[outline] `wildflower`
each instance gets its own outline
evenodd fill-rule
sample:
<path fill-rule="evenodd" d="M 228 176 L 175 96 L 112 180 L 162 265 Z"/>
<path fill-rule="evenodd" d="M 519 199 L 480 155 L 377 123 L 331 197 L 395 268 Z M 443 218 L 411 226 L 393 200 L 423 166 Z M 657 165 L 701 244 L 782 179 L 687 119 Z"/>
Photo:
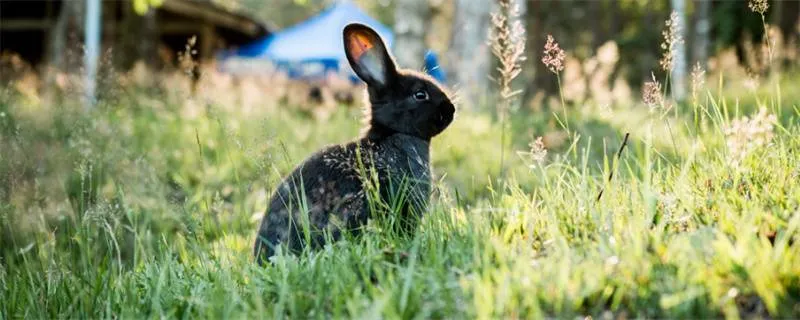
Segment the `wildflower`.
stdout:
<path fill-rule="evenodd" d="M 756 115 L 751 118 L 746 116 L 732 121 L 723 131 L 726 138 L 726 145 L 730 153 L 730 157 L 729 161 L 732 165 L 736 166 L 749 154 L 769 144 L 774 136 L 773 130 L 774 124 L 777 120 L 776 116 L 768 113 L 766 108 L 762 107 Z"/>
<path fill-rule="evenodd" d="M 769 7 L 769 4 L 767 0 L 750 0 L 748 4 L 750 10 L 756 13 L 763 15 L 765 14 Z"/>
<path fill-rule="evenodd" d="M 642 93 L 642 98 L 645 104 L 653 110 L 658 107 L 663 105 L 663 98 L 661 95 L 661 84 L 656 80 L 654 75 L 652 75 L 652 81 L 645 82 L 643 86 Z"/>
<path fill-rule="evenodd" d="M 522 63 L 525 59 L 524 55 L 526 38 L 524 26 L 519 18 L 520 14 L 519 9 L 515 4 L 517 0 L 497 0 L 499 10 L 491 14 L 491 21 L 492 25 L 491 34 L 489 39 L 493 55 L 498 59 L 499 64 L 497 68 L 498 74 L 496 81 L 498 85 L 500 99 L 496 107 L 498 115 L 501 120 L 502 133 L 501 140 L 501 152 L 500 161 L 501 173 L 504 169 L 505 144 L 503 143 L 505 135 L 505 122 L 511 108 L 513 100 L 522 91 L 513 89 L 511 83 L 522 71 Z"/>
<path fill-rule="evenodd" d="M 683 41 L 680 34 L 680 21 L 677 13 L 673 11 L 666 23 L 666 28 L 662 32 L 664 40 L 661 44 L 661 48 L 664 50 L 662 59 L 659 61 L 663 71 L 671 71 L 673 63 L 673 58 L 675 54 L 675 46 Z"/>
<path fill-rule="evenodd" d="M 546 157 L 547 153 L 543 140 L 543 137 L 538 137 L 529 144 L 530 150 L 529 152 L 530 158 L 534 163 L 529 167 L 533 168 L 537 165 L 541 165 L 544 161 Z"/>
<path fill-rule="evenodd" d="M 542 59 L 542 61 L 549 70 L 554 73 L 558 73 L 564 69 L 564 64 L 565 54 L 564 50 L 560 48 L 558 43 L 554 39 L 551 35 L 547 35 L 547 38 Z"/>

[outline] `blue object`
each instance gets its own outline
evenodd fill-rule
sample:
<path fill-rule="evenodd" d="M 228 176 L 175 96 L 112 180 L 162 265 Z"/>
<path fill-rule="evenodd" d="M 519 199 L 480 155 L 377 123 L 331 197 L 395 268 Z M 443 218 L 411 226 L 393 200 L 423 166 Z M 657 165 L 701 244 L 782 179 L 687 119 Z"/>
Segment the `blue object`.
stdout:
<path fill-rule="evenodd" d="M 446 78 L 445 73 L 439 64 L 437 55 L 431 50 L 427 50 L 425 54 L 424 60 L 425 64 L 425 71 L 435 79 L 442 84 L 446 83 Z"/>
<path fill-rule="evenodd" d="M 323 76 L 329 71 L 338 71 L 342 65 L 348 66 L 343 47 L 342 32 L 345 26 L 352 22 L 358 22 L 369 26 L 377 31 L 389 47 L 393 45 L 394 36 L 391 29 L 368 15 L 350 1 L 340 1 L 319 14 L 305 21 L 239 48 L 233 52 L 223 53 L 222 59 L 233 58 L 251 58 L 271 60 L 279 69 L 287 71 L 289 77 L 296 78 Z"/>
<path fill-rule="evenodd" d="M 323 77 L 329 72 L 339 72 L 341 68 L 345 68 L 351 81 L 356 82 L 360 81 L 350 68 L 345 55 L 341 32 L 348 23 L 357 22 L 370 26 L 382 37 L 387 46 L 391 48 L 394 42 L 394 35 L 391 29 L 368 15 L 349 0 L 340 0 L 317 15 L 305 21 L 234 50 L 220 53 L 219 60 L 270 61 L 276 68 L 285 72 L 292 79 L 305 79 Z M 426 72 L 443 84 L 446 80 L 445 74 L 439 65 L 437 55 L 429 49 L 424 58 Z M 257 72 L 261 66 L 256 63 L 252 67 L 246 62 L 248 72 Z"/>

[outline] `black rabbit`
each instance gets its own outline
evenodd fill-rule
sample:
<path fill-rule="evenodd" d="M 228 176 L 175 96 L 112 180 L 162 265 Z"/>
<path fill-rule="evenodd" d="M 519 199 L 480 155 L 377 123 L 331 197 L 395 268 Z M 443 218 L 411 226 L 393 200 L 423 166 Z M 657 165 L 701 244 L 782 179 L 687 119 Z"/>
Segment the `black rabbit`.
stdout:
<path fill-rule="evenodd" d="M 317 248 L 328 239 L 338 240 L 345 231 L 355 234 L 366 222 L 376 207 L 369 194 L 374 194 L 385 203 L 393 202 L 406 231 L 414 229 L 419 216 L 426 210 L 431 190 L 431 172 L 429 160 L 430 139 L 443 131 L 453 120 L 455 109 L 447 94 L 432 78 L 414 71 L 398 69 L 379 35 L 367 26 L 353 22 L 343 29 L 344 50 L 350 65 L 359 78 L 366 82 L 369 101 L 365 131 L 360 139 L 346 144 L 328 147 L 312 155 L 301 164 L 280 184 L 272 197 L 259 229 L 254 248 L 254 255 L 260 264 L 276 253 L 277 246 L 285 245 L 295 253 L 307 245 Z"/>

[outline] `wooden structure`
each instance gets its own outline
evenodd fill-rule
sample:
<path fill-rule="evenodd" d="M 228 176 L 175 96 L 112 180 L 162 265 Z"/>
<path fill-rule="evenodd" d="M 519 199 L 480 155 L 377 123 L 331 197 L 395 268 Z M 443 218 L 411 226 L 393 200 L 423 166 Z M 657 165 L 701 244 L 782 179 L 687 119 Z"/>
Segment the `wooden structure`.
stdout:
<path fill-rule="evenodd" d="M 207 0 L 166 0 L 159 6 L 151 9 L 142 16 L 134 12 L 132 0 L 102 1 L 102 44 L 105 49 L 112 48 L 114 61 L 119 65 L 130 66 L 134 60 L 143 60 L 156 66 L 171 59 L 175 62 L 180 52 L 184 52 L 190 39 L 196 37 L 191 50 L 194 59 L 205 60 L 212 58 L 216 50 L 235 47 L 268 35 L 271 29 L 266 24 L 244 14 L 226 9 Z M 52 0 L 42 1 L 20 0 L 0 0 L 0 51 L 15 52 L 34 66 L 46 62 L 58 64 L 67 48 L 76 44 L 80 48 L 84 17 L 82 0 Z"/>

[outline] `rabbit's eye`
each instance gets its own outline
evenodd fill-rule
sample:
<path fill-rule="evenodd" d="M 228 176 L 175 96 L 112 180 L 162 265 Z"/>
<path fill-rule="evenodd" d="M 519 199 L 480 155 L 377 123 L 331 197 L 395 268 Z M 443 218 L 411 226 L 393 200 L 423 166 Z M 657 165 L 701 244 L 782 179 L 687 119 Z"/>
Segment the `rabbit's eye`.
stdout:
<path fill-rule="evenodd" d="M 418 101 L 424 101 L 429 99 L 429 97 L 428 93 L 424 90 L 417 90 L 413 95 L 414 98 Z"/>

